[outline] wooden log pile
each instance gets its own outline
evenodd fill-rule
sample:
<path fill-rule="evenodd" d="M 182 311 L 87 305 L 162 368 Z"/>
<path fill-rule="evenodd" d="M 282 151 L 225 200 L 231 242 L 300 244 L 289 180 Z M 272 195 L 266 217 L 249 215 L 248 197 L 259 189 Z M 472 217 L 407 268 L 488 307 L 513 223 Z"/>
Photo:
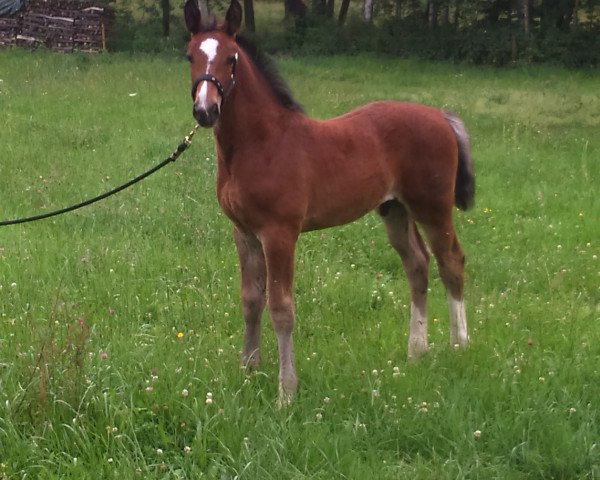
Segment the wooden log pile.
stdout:
<path fill-rule="evenodd" d="M 32 48 L 43 46 L 59 52 L 71 52 L 75 51 L 92 52 L 98 52 L 106 48 L 106 27 L 110 17 L 104 8 L 95 6 L 90 2 L 75 0 L 29 0 L 26 9 L 12 17 L 6 18 L 0 18 L 0 47 L 15 45 Z"/>
<path fill-rule="evenodd" d="M 15 17 L 0 17 L 0 47 L 9 47 L 15 44 L 17 35 L 19 31 L 19 19 Z"/>

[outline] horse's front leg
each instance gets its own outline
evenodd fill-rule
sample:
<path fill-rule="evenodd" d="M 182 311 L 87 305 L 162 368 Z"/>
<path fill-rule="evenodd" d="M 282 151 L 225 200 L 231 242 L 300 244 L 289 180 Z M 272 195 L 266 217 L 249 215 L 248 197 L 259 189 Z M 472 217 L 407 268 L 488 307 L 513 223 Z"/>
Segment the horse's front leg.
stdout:
<path fill-rule="evenodd" d="M 292 229 L 279 227 L 262 230 L 259 236 L 262 244 L 267 266 L 268 306 L 274 330 L 277 336 L 279 355 L 279 390 L 278 403 L 279 407 L 289 404 L 297 388 L 297 378 L 295 370 L 293 353 L 292 334 L 294 323 L 294 301 L 292 292 L 295 244 L 298 237 L 298 232 Z"/>
<path fill-rule="evenodd" d="M 241 366 L 254 368 L 258 367 L 260 356 L 260 325 L 262 313 L 264 309 L 266 297 L 266 271 L 265 260 L 261 244 L 253 234 L 246 235 L 234 227 L 234 238 L 239 257 L 240 265 L 242 310 L 245 324 L 244 329 L 244 342 L 241 354 Z"/>

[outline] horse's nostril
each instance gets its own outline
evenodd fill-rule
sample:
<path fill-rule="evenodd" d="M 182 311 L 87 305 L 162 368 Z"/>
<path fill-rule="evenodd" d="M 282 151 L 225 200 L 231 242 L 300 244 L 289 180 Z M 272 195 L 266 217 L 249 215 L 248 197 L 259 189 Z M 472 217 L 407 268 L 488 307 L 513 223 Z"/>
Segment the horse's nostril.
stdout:
<path fill-rule="evenodd" d="M 218 105 L 213 104 L 205 108 L 198 105 L 194 105 L 193 110 L 193 116 L 201 126 L 208 127 L 213 126 L 216 122 L 219 116 L 219 110 Z"/>

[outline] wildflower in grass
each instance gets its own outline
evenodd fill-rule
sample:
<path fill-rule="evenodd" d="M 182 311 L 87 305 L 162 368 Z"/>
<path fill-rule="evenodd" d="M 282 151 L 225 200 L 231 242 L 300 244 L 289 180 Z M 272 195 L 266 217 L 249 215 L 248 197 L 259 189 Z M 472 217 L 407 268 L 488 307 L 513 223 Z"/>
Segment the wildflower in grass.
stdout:
<path fill-rule="evenodd" d="M 572 407 L 569 409 L 569 413 L 572 414 L 576 413 L 577 409 L 576 411 L 576 408 Z"/>
<path fill-rule="evenodd" d="M 99 354 L 100 361 L 101 360 L 107 360 L 108 358 L 108 353 L 104 351 L 101 351 Z"/>
<path fill-rule="evenodd" d="M 108 458 L 107 461 L 110 465 L 111 464 L 113 463 L 113 458 Z"/>
<path fill-rule="evenodd" d="M 392 376 L 395 378 L 399 376 L 400 375 L 400 371 L 399 367 L 395 366 L 394 368 L 393 366 L 393 371 Z"/>
<path fill-rule="evenodd" d="M 184 388 L 181 392 L 181 394 L 183 397 L 187 397 L 189 394 L 188 390 Z"/>
<path fill-rule="evenodd" d="M 179 339 L 182 339 L 184 337 L 184 333 L 182 332 L 177 332 L 176 336 L 178 340 Z"/>
<path fill-rule="evenodd" d="M 189 446 L 185 446 L 183 450 L 184 454 L 186 454 L 186 455 L 190 453 L 191 452 L 191 448 Z"/>
<path fill-rule="evenodd" d="M 477 430 L 473 432 L 473 436 L 476 438 L 480 438 L 481 436 L 481 431 L 479 430 Z"/>
<path fill-rule="evenodd" d="M 145 391 L 149 393 L 153 391 L 153 387 L 150 385 L 148 385 L 145 389 Z"/>
<path fill-rule="evenodd" d="M 429 412 L 428 411 L 428 406 L 427 402 L 421 402 L 419 405 L 419 411 L 425 413 Z"/>
<path fill-rule="evenodd" d="M 330 402 L 330 398 L 328 397 L 324 397 L 324 403 L 328 404 Z"/>
<path fill-rule="evenodd" d="M 372 370 L 372 375 L 376 377 L 380 374 L 379 373 L 377 369 L 373 369 L 375 370 Z"/>
<path fill-rule="evenodd" d="M 316 419 L 317 421 L 321 421 L 323 417 L 322 415 L 323 414 L 319 412 L 317 413 L 316 414 Z"/>
<path fill-rule="evenodd" d="M 380 394 L 379 390 L 375 389 L 373 389 L 372 392 L 372 397 L 375 398 L 379 397 L 380 395 Z"/>
<path fill-rule="evenodd" d="M 211 392 L 207 392 L 205 402 L 206 405 L 211 405 L 213 402 L 213 395 Z"/>
<path fill-rule="evenodd" d="M 157 455 L 161 455 L 163 454 L 163 450 L 159 448 L 156 449 L 156 453 Z"/>

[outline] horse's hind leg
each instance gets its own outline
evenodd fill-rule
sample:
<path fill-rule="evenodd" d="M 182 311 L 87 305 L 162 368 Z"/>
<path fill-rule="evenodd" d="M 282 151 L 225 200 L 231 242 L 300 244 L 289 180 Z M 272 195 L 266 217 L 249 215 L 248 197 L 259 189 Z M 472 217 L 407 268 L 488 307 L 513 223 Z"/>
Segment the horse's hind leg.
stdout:
<path fill-rule="evenodd" d="M 243 315 L 245 324 L 244 331 L 244 342 L 241 354 L 241 366 L 258 367 L 260 356 L 259 352 L 260 336 L 260 325 L 262 313 L 264 309 L 266 297 L 266 270 L 264 256 L 261 243 L 254 236 L 246 235 L 234 227 L 234 238 L 240 260 L 241 282 L 241 294 Z"/>
<path fill-rule="evenodd" d="M 436 258 L 440 275 L 447 292 L 450 320 L 450 342 L 452 346 L 467 346 L 469 341 L 468 337 L 466 316 L 463 295 L 465 257 L 459 243 L 453 228 L 451 218 L 451 211 L 445 219 L 435 224 L 427 223 L 424 226 L 432 251 Z"/>
<path fill-rule="evenodd" d="M 411 296 L 411 310 L 408 347 L 408 359 L 413 360 L 425 353 L 428 349 L 427 328 L 427 295 L 429 255 L 414 221 L 401 203 L 394 200 L 381 205 L 379 211 L 385 225 L 389 241 L 392 246 L 400 255 L 410 288 Z"/>

